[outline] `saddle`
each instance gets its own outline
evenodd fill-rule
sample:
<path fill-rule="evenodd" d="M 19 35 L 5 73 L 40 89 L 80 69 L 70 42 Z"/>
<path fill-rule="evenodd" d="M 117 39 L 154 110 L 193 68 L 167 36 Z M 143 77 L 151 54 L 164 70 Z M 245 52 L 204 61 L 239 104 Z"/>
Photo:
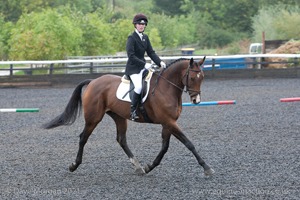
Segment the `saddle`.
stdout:
<path fill-rule="evenodd" d="M 134 87 L 133 83 L 131 82 L 129 77 L 126 75 L 124 75 L 121 79 L 121 83 L 120 83 L 116 92 L 116 95 L 118 99 L 123 101 L 130 102 L 131 102 L 131 96 L 133 95 Z M 150 87 L 150 81 L 154 72 L 147 70 L 145 70 L 143 74 L 142 92 L 141 95 L 141 103 L 144 103 L 146 100 L 149 93 Z"/>

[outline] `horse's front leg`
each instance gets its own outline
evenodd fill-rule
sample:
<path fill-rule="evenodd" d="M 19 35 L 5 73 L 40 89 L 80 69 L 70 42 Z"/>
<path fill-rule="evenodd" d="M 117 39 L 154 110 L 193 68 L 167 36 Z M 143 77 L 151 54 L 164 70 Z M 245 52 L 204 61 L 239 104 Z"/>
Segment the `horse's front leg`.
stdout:
<path fill-rule="evenodd" d="M 125 153 L 129 158 L 131 163 L 134 165 L 135 171 L 137 174 L 141 175 L 145 174 L 144 168 L 140 165 L 139 161 L 136 159 L 131 151 L 128 146 L 126 137 L 127 125 L 127 120 L 121 117 L 115 113 L 111 112 L 107 112 L 107 113 L 114 121 L 116 125 L 117 131 L 117 137 L 116 139 L 124 151 Z"/>
<path fill-rule="evenodd" d="M 128 146 L 126 138 L 126 131 L 122 131 L 118 129 L 117 132 L 117 140 L 120 145 L 128 157 L 129 157 L 130 161 L 133 165 L 135 169 L 135 173 L 137 173 L 139 175 L 143 175 L 145 174 L 145 170 L 144 169 L 140 164 L 138 160 L 139 159 L 136 159 L 131 151 Z M 118 125 L 117 127 L 119 127 Z"/>
<path fill-rule="evenodd" d="M 204 160 L 200 157 L 191 141 L 185 136 L 177 125 L 177 124 L 173 127 L 172 128 L 172 134 L 180 141 L 193 153 L 196 158 L 198 162 L 204 169 L 204 173 L 206 176 L 210 176 L 210 175 L 214 174 L 214 170 L 207 165 Z"/>
<path fill-rule="evenodd" d="M 131 151 L 128 146 L 126 138 L 126 130 L 125 132 L 123 131 L 117 130 L 117 140 L 120 145 L 128 157 L 129 157 L 130 161 L 133 165 L 135 169 L 135 173 L 137 173 L 139 175 L 143 175 L 145 174 L 145 170 L 143 168 L 140 164 L 138 160 L 136 159 Z"/>
<path fill-rule="evenodd" d="M 163 127 L 162 132 L 162 146 L 161 150 L 151 165 L 148 164 L 145 168 L 145 172 L 148 173 L 154 169 L 155 167 L 159 165 L 163 157 L 167 151 L 169 146 L 170 138 L 171 134 L 167 128 L 165 127 Z"/>

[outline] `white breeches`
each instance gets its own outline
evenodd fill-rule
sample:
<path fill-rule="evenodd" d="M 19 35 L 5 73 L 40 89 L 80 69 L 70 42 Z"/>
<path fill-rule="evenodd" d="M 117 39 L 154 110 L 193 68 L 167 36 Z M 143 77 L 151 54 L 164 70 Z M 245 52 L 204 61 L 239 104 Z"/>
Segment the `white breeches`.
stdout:
<path fill-rule="evenodd" d="M 130 77 L 133 83 L 134 87 L 134 89 L 135 93 L 140 94 L 141 94 L 142 88 L 142 76 L 145 69 L 144 69 L 142 70 L 141 70 L 139 74 L 134 74 L 130 75 Z"/>

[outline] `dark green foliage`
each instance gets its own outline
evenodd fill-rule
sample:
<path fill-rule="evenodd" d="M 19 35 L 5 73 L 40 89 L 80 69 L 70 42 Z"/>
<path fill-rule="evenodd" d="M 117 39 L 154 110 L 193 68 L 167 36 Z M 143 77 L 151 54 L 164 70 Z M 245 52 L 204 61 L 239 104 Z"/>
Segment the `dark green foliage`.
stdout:
<path fill-rule="evenodd" d="M 127 37 L 133 30 L 132 19 L 136 13 L 143 12 L 150 18 L 146 31 L 153 42 L 154 48 L 160 50 L 166 48 L 179 48 L 191 44 L 206 48 L 222 47 L 241 39 L 253 37 L 259 38 L 263 30 L 268 28 L 267 37 L 274 39 L 291 39 L 287 37 L 299 38 L 299 0 L 209 0 L 127 0 L 2 0 L 0 6 L 0 58 L 20 60 L 29 59 L 62 59 L 66 56 L 77 55 L 110 55 L 120 51 L 125 51 L 125 45 Z M 273 15 L 274 11 L 278 14 Z"/>

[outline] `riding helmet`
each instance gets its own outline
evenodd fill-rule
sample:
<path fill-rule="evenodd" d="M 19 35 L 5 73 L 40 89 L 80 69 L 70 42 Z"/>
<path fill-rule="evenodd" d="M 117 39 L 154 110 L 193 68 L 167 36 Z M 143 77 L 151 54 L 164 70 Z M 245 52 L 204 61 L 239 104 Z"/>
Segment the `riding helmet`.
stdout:
<path fill-rule="evenodd" d="M 133 19 L 133 24 L 143 23 L 147 25 L 148 21 L 147 17 L 145 17 L 147 16 L 141 13 L 137 14 L 136 14 Z"/>

